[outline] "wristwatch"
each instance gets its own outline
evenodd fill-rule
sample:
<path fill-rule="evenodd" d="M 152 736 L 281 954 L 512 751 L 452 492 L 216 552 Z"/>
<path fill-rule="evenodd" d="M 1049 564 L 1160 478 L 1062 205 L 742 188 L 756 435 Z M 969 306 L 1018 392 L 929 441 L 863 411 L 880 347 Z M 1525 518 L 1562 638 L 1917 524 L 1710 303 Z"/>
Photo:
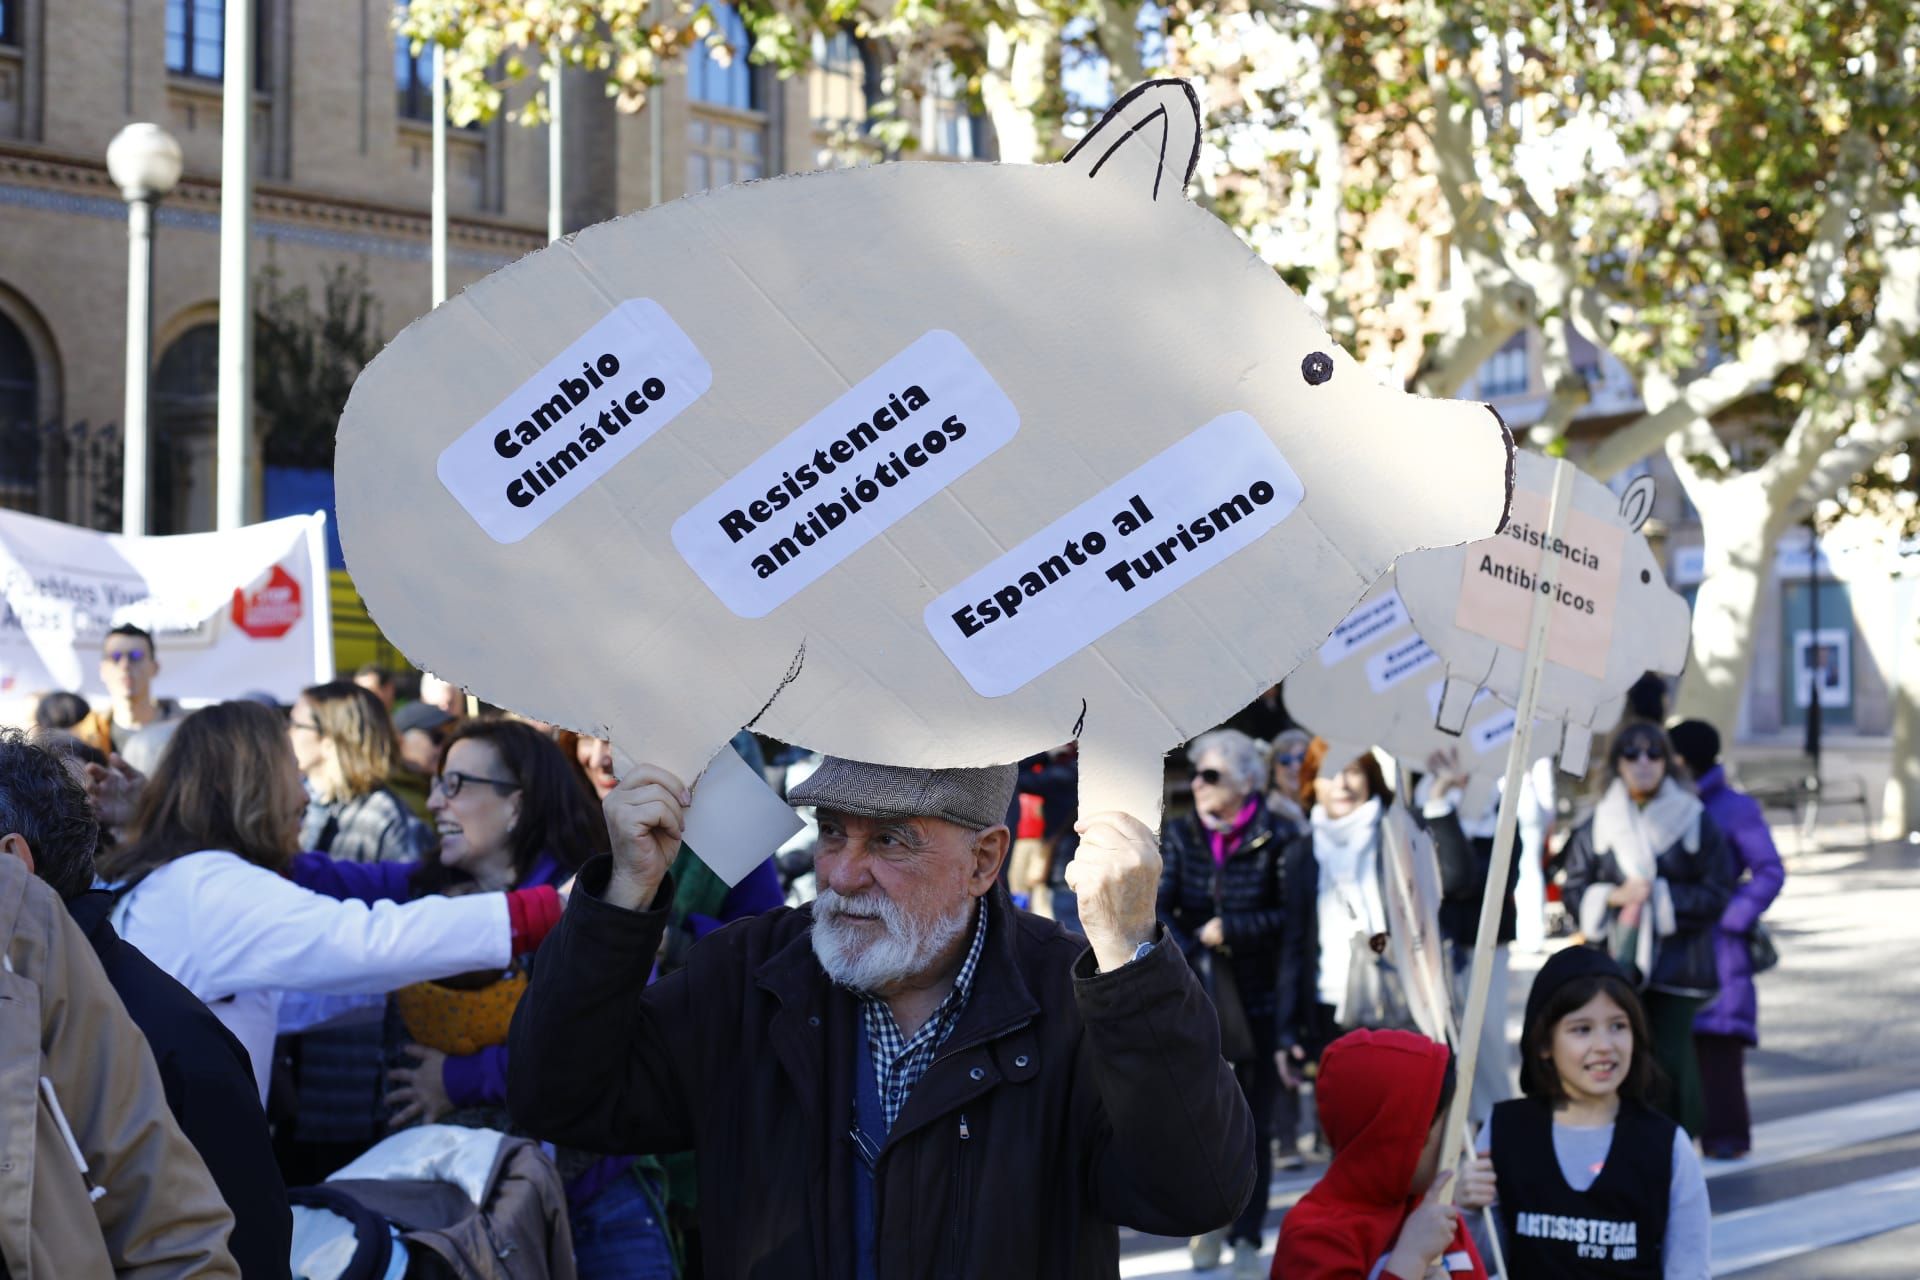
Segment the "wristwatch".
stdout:
<path fill-rule="evenodd" d="M 1140 944 L 1133 952 L 1128 963 L 1137 962 L 1152 952 L 1157 944 L 1157 940 L 1150 940 Z"/>

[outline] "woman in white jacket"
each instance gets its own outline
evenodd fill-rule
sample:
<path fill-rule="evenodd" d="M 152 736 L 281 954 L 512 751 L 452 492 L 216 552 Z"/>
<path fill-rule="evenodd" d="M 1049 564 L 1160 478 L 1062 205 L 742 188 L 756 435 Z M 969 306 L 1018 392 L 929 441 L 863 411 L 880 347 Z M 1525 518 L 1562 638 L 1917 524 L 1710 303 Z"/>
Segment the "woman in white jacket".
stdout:
<path fill-rule="evenodd" d="M 504 969 L 513 955 L 533 949 L 558 919 L 561 901 L 552 887 L 406 902 L 338 900 L 302 888 L 285 877 L 308 798 L 280 715 L 253 702 L 231 702 L 200 710 L 182 722 L 144 791 L 128 843 L 103 860 L 102 871 L 121 895 L 112 919 L 119 934 L 204 1001 L 248 1050 L 263 1100 L 284 996 L 290 991 L 346 996 L 380 995 L 407 984 L 483 969 Z"/>

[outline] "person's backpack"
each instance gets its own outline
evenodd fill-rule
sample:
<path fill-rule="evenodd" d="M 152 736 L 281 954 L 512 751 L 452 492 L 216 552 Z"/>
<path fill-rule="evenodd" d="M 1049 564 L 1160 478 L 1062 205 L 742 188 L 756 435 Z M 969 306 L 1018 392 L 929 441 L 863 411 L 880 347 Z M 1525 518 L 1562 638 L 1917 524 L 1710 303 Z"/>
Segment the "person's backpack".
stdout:
<path fill-rule="evenodd" d="M 296 1210 L 293 1280 L 576 1280 L 564 1190 L 558 1171 L 536 1143 L 490 1130 L 432 1124 L 406 1130 L 383 1141 L 318 1186 L 289 1193 Z"/>

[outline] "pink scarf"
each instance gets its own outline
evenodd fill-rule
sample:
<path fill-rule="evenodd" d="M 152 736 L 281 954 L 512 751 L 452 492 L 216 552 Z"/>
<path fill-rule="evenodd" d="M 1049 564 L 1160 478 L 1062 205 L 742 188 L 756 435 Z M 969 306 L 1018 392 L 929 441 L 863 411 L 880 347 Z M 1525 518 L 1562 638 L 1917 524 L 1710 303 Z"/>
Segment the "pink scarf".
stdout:
<path fill-rule="evenodd" d="M 1228 828 L 1219 830 L 1208 828 L 1207 835 L 1216 865 L 1222 865 L 1237 850 L 1259 806 L 1257 795 L 1249 799 Z"/>

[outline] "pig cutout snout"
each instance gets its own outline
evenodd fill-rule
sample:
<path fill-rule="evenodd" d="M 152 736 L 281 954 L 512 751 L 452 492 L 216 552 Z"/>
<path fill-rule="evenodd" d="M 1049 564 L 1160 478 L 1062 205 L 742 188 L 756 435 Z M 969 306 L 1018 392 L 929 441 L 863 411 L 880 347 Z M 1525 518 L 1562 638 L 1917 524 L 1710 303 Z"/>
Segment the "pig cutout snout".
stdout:
<path fill-rule="evenodd" d="M 1301 301 L 1225 224 L 1180 195 L 1196 159 L 1201 117 L 1190 85 L 1162 80 L 1129 92 L 1059 165 L 891 164 L 770 179 L 688 197 L 581 231 L 496 272 L 407 328 L 360 376 L 340 425 L 336 464 L 342 539 L 361 594 L 382 630 L 411 659 L 502 707 L 603 737 L 690 780 L 741 726 L 850 758 L 921 767 L 1004 764 L 1081 736 L 1083 806 L 1158 819 L 1164 752 L 1213 725 L 1290 671 L 1400 554 L 1487 536 L 1502 526 L 1510 500 L 1511 438 L 1482 404 L 1426 399 L 1381 386 L 1332 341 Z"/>

